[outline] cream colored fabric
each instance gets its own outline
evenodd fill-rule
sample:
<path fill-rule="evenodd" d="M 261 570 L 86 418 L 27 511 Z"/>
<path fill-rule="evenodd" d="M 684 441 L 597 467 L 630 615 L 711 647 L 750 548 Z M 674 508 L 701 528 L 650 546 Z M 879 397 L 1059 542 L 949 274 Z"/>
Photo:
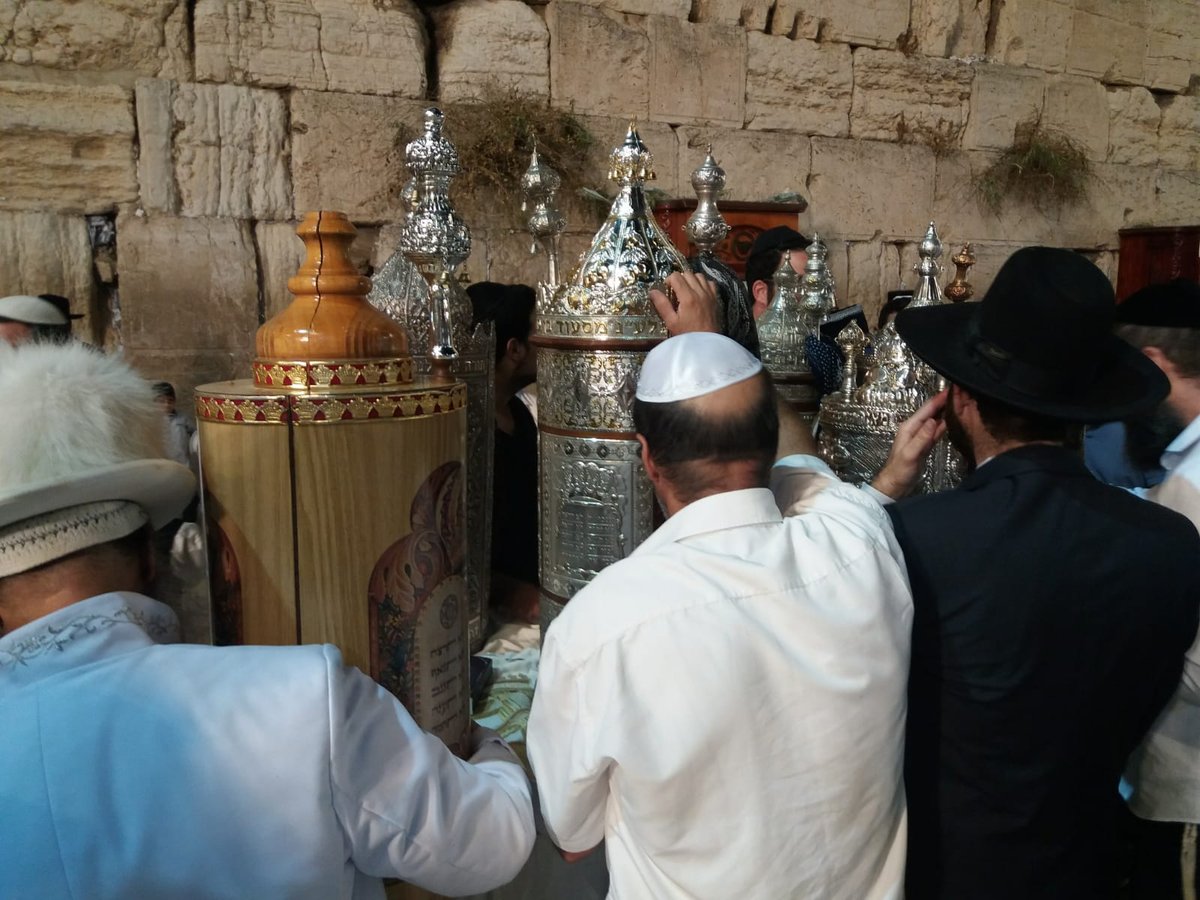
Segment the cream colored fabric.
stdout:
<path fill-rule="evenodd" d="M 0 578 L 20 573 L 84 549 L 124 537 L 134 532 L 149 521 L 146 512 L 135 504 L 124 501 L 102 501 L 69 507 L 27 519 L 15 525 L 0 529 Z"/>

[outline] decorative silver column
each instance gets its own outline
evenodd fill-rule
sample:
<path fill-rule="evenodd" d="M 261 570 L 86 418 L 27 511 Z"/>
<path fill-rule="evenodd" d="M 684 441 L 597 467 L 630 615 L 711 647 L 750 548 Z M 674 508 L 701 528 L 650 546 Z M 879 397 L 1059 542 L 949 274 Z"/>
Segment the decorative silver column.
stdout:
<path fill-rule="evenodd" d="M 550 167 L 540 160 L 535 144 L 531 157 L 530 165 L 522 177 L 520 186 L 522 195 L 521 211 L 528 213 L 527 227 L 533 239 L 531 253 L 535 253 L 539 245 L 546 251 L 548 263 L 548 285 L 558 284 L 558 268 L 559 238 L 566 225 L 566 220 L 556 203 L 558 190 L 561 186 L 561 177 Z"/>
<path fill-rule="evenodd" d="M 423 135 L 408 144 L 405 155 L 412 177 L 404 192 L 407 209 L 398 251 L 376 273 L 368 300 L 407 328 L 416 378 L 436 378 L 440 370 L 467 384 L 468 425 L 466 514 L 468 537 L 466 576 L 469 604 L 468 633 L 472 653 L 484 644 L 490 586 L 494 418 L 494 323 L 472 327 L 472 304 L 453 273 L 471 253 L 470 231 L 453 208 L 448 195 L 450 180 L 460 171 L 457 151 L 441 132 L 445 116 L 437 108 L 426 109 Z"/>
<path fill-rule="evenodd" d="M 538 346 L 540 507 L 540 569 L 543 631 L 568 601 L 604 567 L 628 555 L 653 529 L 656 506 L 652 489 L 640 462 L 631 411 L 644 354 L 668 335 L 648 295 L 672 273 L 686 269 L 686 262 L 649 215 L 643 184 L 654 178 L 651 155 L 632 124 L 623 142 L 611 155 L 609 176 L 620 188 L 609 214 L 575 271 L 562 285 L 540 285 L 534 342 Z"/>
<path fill-rule="evenodd" d="M 821 404 L 819 448 L 822 456 L 843 479 L 854 482 L 870 482 L 885 463 L 898 426 L 935 393 L 944 387 L 944 380 L 918 358 L 899 335 L 891 321 L 872 336 L 873 354 L 865 367 L 859 365 L 861 346 L 845 328 L 838 339 L 846 358 L 842 389 L 825 397 Z M 915 307 L 943 303 L 937 281 L 942 246 L 932 221 L 919 246 L 918 286 L 909 305 Z M 914 493 L 930 493 L 950 488 L 960 482 L 964 468 L 961 457 L 944 438 L 932 451 Z M 857 376 L 864 369 L 860 384 Z"/>
<path fill-rule="evenodd" d="M 774 294 L 770 304 L 757 321 L 757 327 L 763 364 L 770 373 L 780 397 L 792 405 L 806 422 L 811 422 L 817 414 L 820 393 L 806 357 L 805 339 L 812 331 L 810 316 L 801 299 L 802 279 L 792 266 L 790 250 L 783 252 L 779 265 L 772 276 Z M 823 298 L 824 282 L 819 269 L 813 269 L 818 299 Z"/>

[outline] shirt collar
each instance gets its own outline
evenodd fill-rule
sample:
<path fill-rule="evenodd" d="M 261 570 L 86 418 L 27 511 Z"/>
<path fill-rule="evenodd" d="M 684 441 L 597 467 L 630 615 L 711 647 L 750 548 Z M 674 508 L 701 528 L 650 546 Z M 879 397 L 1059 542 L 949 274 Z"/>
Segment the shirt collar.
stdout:
<path fill-rule="evenodd" d="M 1200 416 L 1198 416 L 1169 444 L 1162 454 L 1161 461 L 1163 468 L 1169 471 L 1177 467 L 1183 458 L 1189 454 L 1200 441 Z"/>
<path fill-rule="evenodd" d="M 678 542 L 703 533 L 734 528 L 745 525 L 764 524 L 783 521 L 772 492 L 766 488 L 750 488 L 714 494 L 697 500 L 680 509 L 636 548 L 633 555 L 644 552 L 651 552 L 669 543 Z"/>
<path fill-rule="evenodd" d="M 125 592 L 115 592 L 96 596 L 67 606 L 0 637 L 0 685 L 35 681 L 61 671 L 157 643 L 168 643 L 178 640 L 178 622 L 173 612 L 165 605 L 140 594 Z"/>

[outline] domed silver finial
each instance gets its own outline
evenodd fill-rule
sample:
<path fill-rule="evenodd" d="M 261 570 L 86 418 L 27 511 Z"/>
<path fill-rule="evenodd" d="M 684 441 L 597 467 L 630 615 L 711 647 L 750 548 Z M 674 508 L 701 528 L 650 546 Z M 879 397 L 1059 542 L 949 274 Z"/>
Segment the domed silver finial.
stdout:
<path fill-rule="evenodd" d="M 919 261 L 915 269 L 919 277 L 913 300 L 909 304 L 910 308 L 933 305 L 942 302 L 937 276 L 941 271 L 941 265 L 937 262 L 943 252 L 942 243 L 936 231 L 935 224 L 931 222 L 918 247 Z"/>
<path fill-rule="evenodd" d="M 548 285 L 555 285 L 558 281 L 558 240 L 566 225 L 566 220 L 556 203 L 557 193 L 561 186 L 561 177 L 550 167 L 540 160 L 535 142 L 529 166 L 521 179 L 522 202 L 520 211 L 528 213 L 527 227 L 533 238 L 530 252 L 535 253 L 539 244 L 546 250 L 548 261 Z"/>
<path fill-rule="evenodd" d="M 697 207 L 684 226 L 685 233 L 702 254 L 711 254 L 716 246 L 729 232 L 730 228 L 721 215 L 716 200 L 726 183 L 726 174 L 713 157 L 712 144 L 708 144 L 706 155 L 700 166 L 691 174 L 691 183 L 697 196 Z"/>

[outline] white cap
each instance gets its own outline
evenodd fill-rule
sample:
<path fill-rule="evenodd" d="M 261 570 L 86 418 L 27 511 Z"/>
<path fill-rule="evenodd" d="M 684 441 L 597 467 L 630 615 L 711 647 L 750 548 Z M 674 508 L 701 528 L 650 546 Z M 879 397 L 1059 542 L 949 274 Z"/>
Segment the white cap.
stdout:
<path fill-rule="evenodd" d="M 68 323 L 68 318 L 50 302 L 39 297 L 28 295 L 11 295 L 0 299 L 0 318 L 32 325 L 64 325 Z"/>
<path fill-rule="evenodd" d="M 735 341 L 720 334 L 705 332 L 694 332 L 671 337 L 653 349 L 644 360 L 636 392 L 637 399 L 648 402 L 663 403 L 690 399 L 708 394 L 752 377 L 763 370 L 761 361 Z"/>

